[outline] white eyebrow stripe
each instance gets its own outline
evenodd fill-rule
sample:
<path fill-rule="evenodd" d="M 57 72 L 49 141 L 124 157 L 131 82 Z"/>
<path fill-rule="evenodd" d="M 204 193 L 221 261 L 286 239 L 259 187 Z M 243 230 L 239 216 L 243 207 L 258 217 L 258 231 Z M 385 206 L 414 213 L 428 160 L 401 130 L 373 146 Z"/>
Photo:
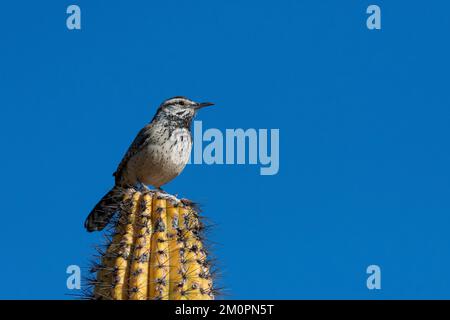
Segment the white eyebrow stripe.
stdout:
<path fill-rule="evenodd" d="M 175 97 L 165 101 L 164 104 L 164 105 L 168 105 L 175 104 L 179 103 L 180 101 L 184 101 L 190 104 L 194 103 L 195 102 L 187 98 L 183 97 Z"/>

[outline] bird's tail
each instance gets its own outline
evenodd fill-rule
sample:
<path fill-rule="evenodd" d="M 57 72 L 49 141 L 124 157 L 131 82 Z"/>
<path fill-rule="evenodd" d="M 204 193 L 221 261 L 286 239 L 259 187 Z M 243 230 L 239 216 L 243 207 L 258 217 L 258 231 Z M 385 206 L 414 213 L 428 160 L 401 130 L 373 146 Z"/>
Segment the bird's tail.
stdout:
<path fill-rule="evenodd" d="M 114 186 L 97 204 L 94 208 L 90 213 L 86 219 L 84 225 L 88 232 L 99 231 L 103 229 L 107 225 L 114 214 L 118 209 L 123 196 L 123 188 L 116 186 Z"/>

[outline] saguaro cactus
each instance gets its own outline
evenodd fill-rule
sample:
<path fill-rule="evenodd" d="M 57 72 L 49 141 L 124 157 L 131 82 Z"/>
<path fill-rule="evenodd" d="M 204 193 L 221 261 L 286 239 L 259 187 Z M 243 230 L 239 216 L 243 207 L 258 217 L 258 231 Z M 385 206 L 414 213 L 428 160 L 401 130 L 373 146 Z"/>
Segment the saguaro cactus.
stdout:
<path fill-rule="evenodd" d="M 187 201 L 183 201 L 167 194 L 149 190 L 138 191 L 134 189 L 126 189 L 120 211 L 113 224 L 113 230 L 105 251 L 101 253 L 101 261 L 93 270 L 96 274 L 93 293 L 93 299 L 141 300 L 158 299 L 182 300 L 187 299 L 214 299 L 214 293 L 209 260 L 202 241 L 203 224 L 199 219 L 199 215 L 194 205 Z"/>

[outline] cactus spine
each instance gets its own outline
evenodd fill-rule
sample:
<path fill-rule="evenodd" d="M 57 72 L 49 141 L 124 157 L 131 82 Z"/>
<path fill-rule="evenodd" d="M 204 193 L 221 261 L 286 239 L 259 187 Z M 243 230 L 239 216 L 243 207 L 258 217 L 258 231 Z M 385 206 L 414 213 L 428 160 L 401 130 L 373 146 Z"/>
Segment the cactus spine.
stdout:
<path fill-rule="evenodd" d="M 94 282 L 93 299 L 133 300 L 166 299 L 174 300 L 199 300 L 214 299 L 214 293 L 209 261 L 201 237 L 203 225 L 199 218 L 198 212 L 192 204 L 167 194 L 149 190 L 139 191 L 132 189 L 126 189 L 120 212 L 113 225 L 113 231 L 110 241 L 101 257 L 101 261 L 95 269 L 97 273 Z"/>

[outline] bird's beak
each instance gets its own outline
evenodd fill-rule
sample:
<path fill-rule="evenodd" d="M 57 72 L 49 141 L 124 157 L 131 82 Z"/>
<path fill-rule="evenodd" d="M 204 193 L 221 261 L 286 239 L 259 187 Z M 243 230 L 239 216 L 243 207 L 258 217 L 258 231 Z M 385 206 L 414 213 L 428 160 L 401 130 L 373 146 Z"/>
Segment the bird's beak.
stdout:
<path fill-rule="evenodd" d="M 208 102 L 205 102 L 201 103 L 197 103 L 196 106 L 195 104 L 193 108 L 195 109 L 193 110 L 198 110 L 205 107 L 214 105 L 214 103 Z"/>

